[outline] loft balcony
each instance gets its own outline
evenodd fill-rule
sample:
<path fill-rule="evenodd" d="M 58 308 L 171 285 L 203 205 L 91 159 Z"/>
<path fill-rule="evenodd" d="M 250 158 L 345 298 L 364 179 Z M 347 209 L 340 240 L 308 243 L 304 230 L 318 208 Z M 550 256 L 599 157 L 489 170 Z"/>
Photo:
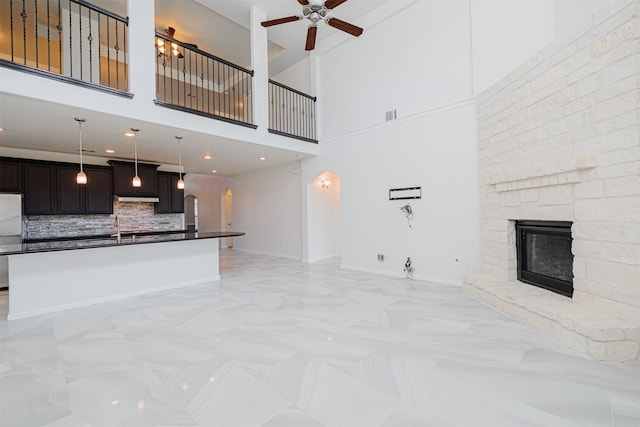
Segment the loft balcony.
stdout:
<path fill-rule="evenodd" d="M 253 123 L 253 78 L 254 72 L 198 49 L 197 45 L 184 43 L 167 35 L 156 33 L 155 49 L 156 53 L 156 105 L 201 115 L 249 127 L 256 127 Z M 173 33 L 173 29 L 169 28 L 169 33 Z"/>
<path fill-rule="evenodd" d="M 129 93 L 128 28 L 128 19 L 106 10 L 80 0 L 43 1 L 33 0 L 18 1 L 9 0 L 0 2 L 0 65 L 50 78 L 54 78 L 65 82 L 130 98 L 134 95 Z"/>
<path fill-rule="evenodd" d="M 166 34 L 155 32 L 155 45 L 149 48 L 155 50 L 155 75 L 146 77 L 138 70 L 132 67 L 129 45 L 137 33 L 130 28 L 129 18 L 81 0 L 8 0 L 0 2 L 0 66 L 131 99 L 135 94 L 130 91 L 131 76 L 155 79 L 155 98 L 151 100 L 155 105 L 255 129 L 255 109 L 258 104 L 268 105 L 269 111 L 268 132 L 316 144 L 316 98 L 276 81 L 269 80 L 268 99 L 257 99 L 254 90 L 254 72 L 198 48 L 197 44 L 183 42 L 173 37 L 173 29 L 169 28 Z"/>

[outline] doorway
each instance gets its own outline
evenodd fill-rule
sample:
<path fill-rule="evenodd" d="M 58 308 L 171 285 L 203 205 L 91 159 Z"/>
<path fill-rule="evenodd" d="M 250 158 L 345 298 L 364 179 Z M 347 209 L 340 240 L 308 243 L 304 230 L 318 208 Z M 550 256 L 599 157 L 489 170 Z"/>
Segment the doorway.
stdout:
<path fill-rule="evenodd" d="M 194 232 L 198 230 L 198 201 L 196 196 L 190 194 L 190 195 L 185 196 L 185 217 L 186 229 L 191 232 Z"/>
<path fill-rule="evenodd" d="M 228 188 L 222 193 L 221 208 L 221 225 L 223 231 L 232 232 L 233 230 L 233 198 L 232 191 Z M 233 237 L 228 237 L 222 241 L 222 247 L 233 248 Z"/>

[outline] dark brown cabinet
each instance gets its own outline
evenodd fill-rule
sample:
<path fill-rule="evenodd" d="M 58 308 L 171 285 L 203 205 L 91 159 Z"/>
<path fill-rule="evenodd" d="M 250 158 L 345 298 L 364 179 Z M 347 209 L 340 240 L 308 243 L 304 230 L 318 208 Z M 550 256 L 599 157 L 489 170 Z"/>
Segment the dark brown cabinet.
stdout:
<path fill-rule="evenodd" d="M 79 170 L 79 165 L 57 165 L 57 214 L 109 214 L 113 213 L 113 202 L 112 179 L 111 168 L 89 165 L 84 167 L 84 171 L 87 176 L 87 185 L 78 185 L 76 182 L 76 175 Z"/>
<path fill-rule="evenodd" d="M 24 175 L 24 215 L 54 214 L 57 212 L 56 199 L 56 166 L 52 164 L 42 163 L 23 163 Z"/>
<path fill-rule="evenodd" d="M 184 213 L 184 190 L 177 189 L 177 183 L 179 179 L 179 174 L 167 172 L 157 172 L 157 186 L 159 201 L 155 206 L 155 213 Z"/>
<path fill-rule="evenodd" d="M 138 163 L 138 174 L 143 185 L 139 188 L 134 188 L 132 184 L 132 180 L 135 175 L 135 167 L 134 163 L 117 161 L 108 161 L 113 168 L 113 177 L 114 191 L 116 195 L 126 197 L 158 197 L 157 185 L 156 178 L 158 165 Z"/>
<path fill-rule="evenodd" d="M 84 213 L 83 205 L 84 185 L 78 185 L 76 182 L 76 176 L 79 170 L 79 166 L 69 165 L 59 165 L 56 167 L 57 175 L 57 214 L 79 214 Z"/>
<path fill-rule="evenodd" d="M 15 193 L 22 193 L 21 164 L 18 160 L 10 159 L 0 159 L 0 192 Z"/>
<path fill-rule="evenodd" d="M 79 164 L 22 159 L 0 158 L 0 178 L 2 182 L 0 191 L 7 192 L 23 193 L 23 214 L 28 215 L 66 215 L 89 214 L 113 214 L 113 191 L 112 168 L 105 166 L 87 165 L 83 168 L 88 180 L 87 185 L 77 185 L 76 176 L 79 171 Z"/>
<path fill-rule="evenodd" d="M 113 185 L 112 170 L 110 167 L 90 166 L 85 166 L 85 172 L 87 175 L 87 180 L 85 196 L 85 210 L 87 214 L 113 214 Z"/>

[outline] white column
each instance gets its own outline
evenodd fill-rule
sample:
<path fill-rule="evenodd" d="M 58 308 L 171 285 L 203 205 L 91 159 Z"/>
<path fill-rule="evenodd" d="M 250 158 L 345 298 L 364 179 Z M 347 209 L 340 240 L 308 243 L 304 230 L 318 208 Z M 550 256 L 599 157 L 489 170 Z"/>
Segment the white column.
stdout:
<path fill-rule="evenodd" d="M 254 6 L 250 9 L 251 51 L 251 64 L 254 71 L 253 86 L 253 96 L 254 122 L 262 132 L 266 132 L 268 128 L 269 120 L 268 85 L 268 52 L 267 29 L 261 26 L 260 22 L 266 20 L 266 13 Z"/>
<path fill-rule="evenodd" d="M 148 106 L 155 97 L 155 72 L 156 62 L 154 45 L 155 41 L 155 15 L 154 0 L 137 0 L 128 2 L 129 30 L 129 68 L 130 92 L 134 94 L 134 102 Z"/>
<path fill-rule="evenodd" d="M 316 129 L 316 139 L 320 142 L 322 133 L 320 126 L 320 119 L 321 111 L 320 106 L 321 102 L 321 98 L 318 96 L 322 88 L 319 82 L 320 80 L 318 75 L 319 71 L 319 65 L 320 59 L 314 50 L 310 52 L 309 63 L 310 95 L 317 97 L 316 106 L 316 113 L 315 117 Z"/>

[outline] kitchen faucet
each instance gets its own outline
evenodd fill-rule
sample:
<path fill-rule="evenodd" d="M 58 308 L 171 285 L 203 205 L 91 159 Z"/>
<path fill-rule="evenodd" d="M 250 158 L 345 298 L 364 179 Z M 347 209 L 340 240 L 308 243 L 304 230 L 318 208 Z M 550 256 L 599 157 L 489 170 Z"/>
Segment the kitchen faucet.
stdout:
<path fill-rule="evenodd" d="M 117 239 L 117 244 L 120 244 L 121 242 L 121 233 L 119 216 L 116 216 L 115 219 L 113 226 L 116 227 L 116 234 L 112 235 L 112 237 L 116 237 Z"/>

